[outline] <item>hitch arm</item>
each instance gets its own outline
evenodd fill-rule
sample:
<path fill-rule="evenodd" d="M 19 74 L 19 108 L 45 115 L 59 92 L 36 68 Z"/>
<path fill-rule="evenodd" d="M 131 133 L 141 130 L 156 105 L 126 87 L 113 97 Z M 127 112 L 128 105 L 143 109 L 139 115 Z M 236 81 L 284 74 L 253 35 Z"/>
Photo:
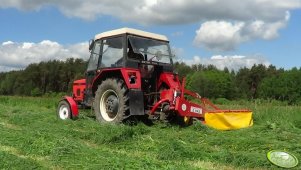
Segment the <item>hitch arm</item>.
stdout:
<path fill-rule="evenodd" d="M 170 100 L 168 99 L 161 99 L 160 101 L 155 104 L 152 108 L 150 112 L 151 115 L 153 115 L 156 109 L 164 102 L 168 102 Z"/>

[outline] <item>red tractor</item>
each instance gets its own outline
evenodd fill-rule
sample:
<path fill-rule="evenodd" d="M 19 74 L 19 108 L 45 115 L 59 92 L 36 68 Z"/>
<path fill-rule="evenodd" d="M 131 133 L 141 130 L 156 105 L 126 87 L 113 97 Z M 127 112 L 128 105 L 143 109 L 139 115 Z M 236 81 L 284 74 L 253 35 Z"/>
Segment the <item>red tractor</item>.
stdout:
<path fill-rule="evenodd" d="M 192 118 L 196 118 L 217 129 L 233 129 L 252 126 L 252 112 L 248 110 L 222 110 L 215 106 L 207 99 L 202 97 L 198 94 L 185 89 L 185 79 L 181 83 L 177 74 L 173 70 L 173 56 L 170 49 L 169 42 L 166 36 L 161 35 L 128 28 L 124 28 L 106 32 L 96 35 L 94 39 L 90 41 L 89 49 L 91 53 L 84 79 L 74 81 L 73 86 L 73 93 L 72 97 L 66 96 L 59 102 L 58 109 L 58 118 L 63 119 L 74 118 L 78 116 L 78 107 L 92 107 L 98 121 L 109 123 L 119 123 L 124 121 L 130 117 L 148 115 L 154 117 L 160 117 L 164 119 L 171 119 L 176 118 L 186 124 L 192 124 Z M 197 100 L 198 102 L 192 102 Z"/>

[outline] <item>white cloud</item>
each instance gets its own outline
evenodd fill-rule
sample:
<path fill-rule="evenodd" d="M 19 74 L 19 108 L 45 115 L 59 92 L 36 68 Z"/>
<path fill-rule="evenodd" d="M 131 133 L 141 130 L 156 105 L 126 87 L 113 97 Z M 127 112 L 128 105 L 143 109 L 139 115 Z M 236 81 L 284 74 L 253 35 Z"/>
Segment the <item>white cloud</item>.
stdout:
<path fill-rule="evenodd" d="M 237 70 L 244 67 L 249 68 L 250 68 L 255 64 L 262 64 L 266 66 L 269 66 L 271 63 L 263 57 L 259 56 L 250 56 L 250 57 L 238 55 L 228 56 L 217 55 L 215 56 L 210 57 L 212 58 L 207 58 L 198 56 L 194 56 L 193 59 L 189 60 L 182 60 L 182 61 L 191 66 L 192 65 L 202 64 L 203 65 L 213 65 L 217 67 L 218 69 L 222 70 L 226 67 L 231 70 Z"/>
<path fill-rule="evenodd" d="M 273 22 L 259 20 L 243 22 L 219 21 L 210 21 L 204 22 L 196 32 L 196 36 L 194 40 L 194 44 L 199 47 L 204 47 L 210 50 L 223 51 L 228 51 L 233 50 L 241 43 L 255 39 L 259 39 L 270 40 L 278 37 L 278 33 L 280 29 L 284 28 L 287 24 L 290 18 L 290 14 L 291 13 L 287 12 L 283 19 Z"/>
<path fill-rule="evenodd" d="M 115 0 L 63 0 L 58 1 L 48 0 L 0 0 L 0 7 L 5 8 L 16 8 L 22 10 L 41 10 L 46 6 L 53 6 L 59 9 L 64 15 L 71 17 L 76 17 L 88 20 L 95 19 L 104 15 L 109 15 L 119 18 L 124 21 L 128 21 L 143 24 L 158 24 L 162 25 L 175 24 L 192 23 L 207 20 L 225 20 L 248 21 L 256 19 L 275 22 L 282 18 L 286 11 L 301 7 L 301 0 L 240 0 L 202 0 L 204 1 L 196 0 L 129 0 L 125 1 Z"/>
<path fill-rule="evenodd" d="M 281 28 L 285 27 L 289 19 L 289 11 L 296 9 L 301 8 L 301 0 L 226 0 L 158 0 L 128 0 L 124 1 L 116 0 L 46 0 L 30 0 L 26 1 L 22 0 L 0 0 L 0 8 L 16 8 L 20 10 L 35 11 L 41 10 L 45 7 L 50 6 L 57 8 L 66 16 L 80 18 L 86 20 L 92 20 L 106 16 L 112 16 L 118 18 L 123 21 L 136 23 L 144 25 L 167 25 L 203 22 L 197 32 L 194 42 L 197 46 L 201 46 L 211 50 L 215 50 L 226 51 L 235 49 L 241 43 L 255 39 L 260 39 L 269 40 L 277 37 Z"/>
<path fill-rule="evenodd" d="M 43 61 L 47 61 L 55 59 L 58 60 L 64 60 L 71 57 L 75 58 L 79 58 L 88 59 L 89 55 L 88 47 L 88 43 L 79 43 L 71 45 L 62 45 L 56 42 L 48 40 L 45 40 L 38 43 L 26 42 L 21 43 L 9 41 L 7 42 L 3 42 L 0 46 L 0 71 L 6 71 L 23 69 L 24 68 L 31 63 L 37 63 Z M 237 55 L 229 56 L 216 55 L 209 58 L 195 56 L 190 60 L 181 60 L 189 65 L 198 64 L 202 64 L 207 65 L 211 64 L 216 66 L 219 69 L 224 69 L 225 66 L 231 69 L 237 70 L 242 67 L 246 67 L 250 68 L 255 64 L 263 64 L 267 66 L 271 64 L 265 58 L 258 56 L 253 56 L 249 57 Z M 172 47 L 172 51 L 178 56 L 182 56 L 185 51 L 181 48 Z"/>
<path fill-rule="evenodd" d="M 71 45 L 62 45 L 56 42 L 54 42 L 49 40 L 45 40 L 38 43 L 27 42 L 19 43 L 10 41 L 4 42 L 0 46 L 0 71 L 6 71 L 22 69 L 31 63 L 37 63 L 42 61 L 55 60 L 53 59 L 60 60 L 64 60 L 71 57 L 75 58 L 79 58 L 88 59 L 89 55 L 88 47 L 88 43 L 79 43 Z"/>
<path fill-rule="evenodd" d="M 118 18 L 123 21 L 136 23 L 144 25 L 169 25 L 193 23 L 202 23 L 200 27 L 196 32 L 194 43 L 197 46 L 204 47 L 211 50 L 226 51 L 235 49 L 241 43 L 255 39 L 259 39 L 270 40 L 278 37 L 279 31 L 287 25 L 290 15 L 289 11 L 301 8 L 301 0 L 220 0 L 127 0 L 125 1 L 115 0 L 36 0 L 0 0 L 0 8 L 14 8 L 27 11 L 38 11 L 49 6 L 56 8 L 63 14 L 68 17 L 80 18 L 86 20 L 92 20 L 106 16 L 112 16 Z M 66 46 L 50 41 L 43 41 L 39 43 L 19 43 L 8 41 L 1 44 L 0 49 L 0 69 L 4 67 L 17 68 L 23 68 L 31 62 L 37 62 L 52 59 L 64 59 L 68 57 L 74 57 L 79 58 L 87 56 L 87 45 L 82 43 L 74 45 Z M 265 62 L 257 59 L 252 61 L 249 57 L 239 58 L 242 61 L 251 63 L 257 61 Z M 176 49 L 174 53 L 182 53 L 183 49 Z M 182 32 L 175 32 L 174 36 L 181 36 Z M 231 61 L 228 58 L 220 61 Z M 203 57 L 199 61 L 206 61 Z M 214 59 L 208 59 L 209 62 Z M 198 61 L 197 57 L 194 58 Z"/>
<path fill-rule="evenodd" d="M 2 45 L 2 46 L 14 44 L 12 41 L 5 41 L 7 42 L 3 42 Z"/>
<path fill-rule="evenodd" d="M 196 36 L 194 40 L 194 44 L 197 46 L 203 46 L 209 49 L 216 50 L 233 50 L 235 46 L 236 46 L 243 41 L 242 37 L 241 37 L 240 33 L 245 24 L 242 22 L 231 24 L 233 23 L 222 21 L 219 22 L 215 21 L 209 21 L 202 24 L 199 30 L 196 31 Z"/>
<path fill-rule="evenodd" d="M 74 17 L 86 20 L 93 20 L 105 16 L 112 16 L 118 18 L 123 21 L 136 23 L 144 25 L 170 25 L 203 22 L 198 30 L 194 41 L 195 45 L 204 47 L 211 50 L 220 50 L 225 51 L 232 50 L 240 44 L 244 42 L 259 38 L 260 39 L 269 40 L 277 37 L 281 28 L 285 27 L 289 19 L 289 10 L 301 9 L 301 0 L 217 0 L 128 0 L 124 1 L 116 0 L 45 0 L 0 0 L 0 8 L 16 8 L 22 10 L 38 11 L 48 6 L 55 7 L 68 17 Z"/>

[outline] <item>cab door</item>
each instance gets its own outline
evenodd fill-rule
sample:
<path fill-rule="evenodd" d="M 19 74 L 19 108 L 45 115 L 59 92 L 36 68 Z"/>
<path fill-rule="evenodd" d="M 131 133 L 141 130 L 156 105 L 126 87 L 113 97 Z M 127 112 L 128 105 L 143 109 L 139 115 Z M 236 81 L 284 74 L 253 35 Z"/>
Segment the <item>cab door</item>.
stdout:
<path fill-rule="evenodd" d="M 86 78 L 86 86 L 85 97 L 85 101 L 87 105 L 91 106 L 93 101 L 92 98 L 93 98 L 92 91 L 92 84 L 93 80 L 95 77 L 97 73 L 99 62 L 101 60 L 102 42 L 101 40 L 94 42 L 94 46 L 92 50 L 91 51 L 90 59 L 89 60 L 87 70 L 85 74 Z"/>

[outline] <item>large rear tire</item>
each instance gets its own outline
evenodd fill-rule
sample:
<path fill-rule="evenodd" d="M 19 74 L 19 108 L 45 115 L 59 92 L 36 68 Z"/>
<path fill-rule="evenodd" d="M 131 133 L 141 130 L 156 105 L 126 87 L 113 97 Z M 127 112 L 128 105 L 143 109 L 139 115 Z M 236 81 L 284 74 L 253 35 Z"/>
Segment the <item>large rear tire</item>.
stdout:
<path fill-rule="evenodd" d="M 108 79 L 104 81 L 103 81 L 96 92 L 95 97 L 94 107 L 95 115 L 98 121 L 106 123 L 120 123 L 122 122 L 128 117 L 129 113 L 128 101 L 129 99 L 127 93 L 128 95 L 128 90 L 126 86 L 122 80 L 114 79 Z"/>

